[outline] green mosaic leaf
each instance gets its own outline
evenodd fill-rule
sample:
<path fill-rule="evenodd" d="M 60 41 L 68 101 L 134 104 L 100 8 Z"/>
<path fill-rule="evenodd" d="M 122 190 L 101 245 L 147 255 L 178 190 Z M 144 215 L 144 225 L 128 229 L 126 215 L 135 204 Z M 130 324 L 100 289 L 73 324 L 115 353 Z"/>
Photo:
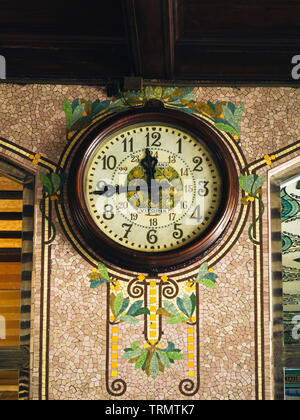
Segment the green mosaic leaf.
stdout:
<path fill-rule="evenodd" d="M 141 308 L 136 311 L 133 315 L 135 317 L 140 316 L 138 315 L 146 314 L 150 315 L 150 310 L 148 308 L 144 307 L 145 308 Z"/>
<path fill-rule="evenodd" d="M 174 360 L 181 360 L 183 359 L 183 355 L 179 352 L 171 351 L 170 352 L 166 352 L 166 356 L 167 355 L 169 359 Z"/>
<path fill-rule="evenodd" d="M 51 181 L 48 176 L 43 173 L 40 174 L 40 179 L 45 189 L 48 191 L 49 195 L 51 195 L 53 191 L 52 189 L 52 185 Z"/>
<path fill-rule="evenodd" d="M 264 175 L 259 175 L 261 176 L 256 175 L 254 179 L 254 180 L 251 191 L 253 194 L 262 187 L 262 186 L 264 182 Z"/>
<path fill-rule="evenodd" d="M 252 187 L 254 183 L 255 177 L 253 174 L 251 174 L 247 176 L 245 182 L 246 188 L 246 192 L 251 193 L 252 193 Z"/>
<path fill-rule="evenodd" d="M 81 118 L 84 111 L 85 103 L 78 105 L 75 109 L 72 115 L 70 126 L 71 127 L 76 123 L 79 118 Z"/>
<path fill-rule="evenodd" d="M 174 316 L 170 313 L 164 308 L 159 308 L 156 312 L 156 314 L 162 315 L 167 317 L 171 317 Z"/>
<path fill-rule="evenodd" d="M 165 349 L 160 350 L 162 351 L 166 351 L 164 352 L 169 351 L 175 351 L 175 346 L 173 342 L 168 342 L 168 347 Z"/>
<path fill-rule="evenodd" d="M 151 359 L 150 365 L 149 367 L 149 371 L 152 378 L 155 379 L 157 376 L 159 372 L 159 365 L 158 358 L 156 353 L 154 353 Z"/>
<path fill-rule="evenodd" d="M 113 292 L 112 294 L 111 292 L 110 297 L 110 307 L 112 312 L 115 317 L 116 317 L 115 309 L 114 308 L 114 304 L 116 297 Z"/>
<path fill-rule="evenodd" d="M 195 293 L 192 293 L 190 297 L 192 305 L 192 307 L 191 316 L 192 316 L 195 310 L 196 306 L 196 298 Z"/>
<path fill-rule="evenodd" d="M 217 118 L 221 118 L 220 117 L 223 112 L 223 106 L 227 104 L 226 103 L 225 101 L 220 101 L 222 102 L 217 102 L 215 106 L 215 113 Z"/>
<path fill-rule="evenodd" d="M 166 352 L 160 351 L 157 352 L 159 358 L 164 366 L 168 368 L 172 367 L 171 366 L 170 360 L 169 359 L 165 353 Z"/>
<path fill-rule="evenodd" d="M 182 312 L 187 316 L 185 317 L 189 318 L 189 314 L 186 309 L 183 302 L 183 299 L 179 297 L 178 296 L 176 300 L 177 304 L 177 305 L 181 312 Z"/>
<path fill-rule="evenodd" d="M 239 184 L 241 188 L 245 191 L 246 191 L 246 181 L 247 177 L 246 175 L 242 175 L 242 173 L 239 177 Z"/>
<path fill-rule="evenodd" d="M 205 262 L 200 266 L 199 271 L 197 277 L 197 279 L 203 278 L 206 273 L 207 273 L 208 269 L 208 264 L 209 263 Z"/>
<path fill-rule="evenodd" d="M 186 313 L 188 317 L 191 317 L 192 313 L 192 303 L 189 295 L 188 294 L 184 294 L 183 299 L 183 303 Z"/>
<path fill-rule="evenodd" d="M 180 315 L 176 307 L 173 303 L 168 301 L 164 301 L 163 304 L 164 307 L 167 311 L 168 312 L 175 316 L 179 316 Z"/>
<path fill-rule="evenodd" d="M 163 91 L 161 87 L 156 87 L 154 88 L 153 97 L 160 100 L 162 97 L 162 95 Z"/>
<path fill-rule="evenodd" d="M 142 307 L 143 301 L 141 300 L 137 300 L 139 301 L 134 302 L 130 307 L 126 314 L 127 315 L 133 315 Z"/>
<path fill-rule="evenodd" d="M 206 279 L 212 280 L 216 280 L 218 277 L 218 275 L 212 272 L 207 273 L 204 277 Z"/>
<path fill-rule="evenodd" d="M 216 122 L 218 123 L 215 123 L 216 128 L 217 128 L 222 131 L 237 135 L 239 138 L 239 134 L 236 129 L 225 123 L 224 122 L 222 123 Z"/>
<path fill-rule="evenodd" d="M 239 127 L 240 125 L 240 123 L 244 109 L 244 105 L 241 101 L 238 106 L 235 108 L 234 115 L 235 121 L 235 125 Z"/>
<path fill-rule="evenodd" d="M 90 102 L 85 100 L 83 100 L 81 101 L 85 104 L 84 109 L 84 110 L 87 114 L 88 115 L 92 113 L 92 106 Z"/>
<path fill-rule="evenodd" d="M 132 324 L 137 324 L 139 321 L 140 320 L 135 317 L 130 315 L 123 315 L 125 316 L 121 316 L 119 319 L 127 323 Z"/>
<path fill-rule="evenodd" d="M 216 287 L 215 285 L 215 281 L 209 279 L 203 278 L 199 280 L 199 284 L 200 283 L 209 288 L 213 288 L 212 289 Z"/>
<path fill-rule="evenodd" d="M 179 315 L 177 316 L 173 316 L 175 317 L 168 318 L 166 322 L 169 324 L 178 324 L 188 319 L 183 317 Z"/>
<path fill-rule="evenodd" d="M 116 295 L 116 297 L 114 301 L 114 309 L 116 316 L 118 316 L 122 307 L 124 298 L 122 292 L 120 292 L 120 293 Z"/>
<path fill-rule="evenodd" d="M 90 287 L 91 288 L 95 288 L 105 283 L 107 283 L 107 280 L 105 279 L 97 279 L 95 280 L 91 280 Z"/>
<path fill-rule="evenodd" d="M 131 349 L 134 350 L 139 349 L 139 346 L 138 341 L 135 341 L 131 343 Z"/>
<path fill-rule="evenodd" d="M 98 265 L 98 270 L 102 277 L 108 280 L 109 282 L 109 275 L 106 267 L 103 263 L 99 262 Z"/>
<path fill-rule="evenodd" d="M 124 359 L 132 359 L 139 356 L 143 353 L 143 350 L 141 349 L 136 349 L 138 350 L 126 351 L 124 355 L 123 353 L 122 359 L 123 358 Z"/>
<path fill-rule="evenodd" d="M 51 180 L 53 187 L 53 191 L 55 194 L 58 190 L 59 191 L 61 183 L 61 179 L 59 175 L 53 172 L 51 174 Z"/>
<path fill-rule="evenodd" d="M 65 98 L 62 104 L 63 109 L 65 113 L 66 121 L 66 128 L 69 129 L 71 125 L 72 113 L 72 107 L 68 100 Z"/>
<path fill-rule="evenodd" d="M 130 300 L 129 297 L 126 297 L 123 301 L 122 307 L 121 308 L 119 312 L 120 313 L 122 314 L 127 308 L 129 304 Z"/>
<path fill-rule="evenodd" d="M 79 98 L 77 98 L 73 100 L 72 105 L 72 114 L 73 112 L 79 104 Z"/>
<path fill-rule="evenodd" d="M 144 351 L 139 357 L 136 362 L 135 367 L 136 370 L 140 368 L 142 368 L 142 367 L 144 364 L 148 356 L 148 352 L 149 351 L 145 350 Z"/>
<path fill-rule="evenodd" d="M 228 121 L 234 128 L 235 126 L 235 120 L 234 115 L 228 106 L 223 106 L 223 113 L 226 121 Z"/>
<path fill-rule="evenodd" d="M 147 100 L 151 99 L 153 97 L 153 93 L 154 93 L 153 87 L 149 86 L 148 85 L 145 89 L 145 96 Z"/>

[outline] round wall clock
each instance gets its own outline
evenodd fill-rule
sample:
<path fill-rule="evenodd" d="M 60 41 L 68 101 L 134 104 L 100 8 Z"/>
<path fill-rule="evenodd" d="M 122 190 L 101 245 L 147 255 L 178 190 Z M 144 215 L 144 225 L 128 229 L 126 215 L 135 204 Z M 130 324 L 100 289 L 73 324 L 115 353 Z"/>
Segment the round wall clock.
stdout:
<path fill-rule="evenodd" d="M 159 101 L 151 101 L 144 107 L 131 110 L 105 118 L 98 123 L 80 139 L 80 145 L 71 163 L 68 185 L 68 193 L 71 212 L 77 227 L 87 244 L 99 257 L 126 269 L 150 273 L 169 271 L 188 264 L 198 259 L 214 246 L 222 236 L 231 222 L 236 206 L 238 193 L 237 176 L 233 160 L 221 137 L 206 123 L 198 118 L 176 110 L 164 108 Z"/>

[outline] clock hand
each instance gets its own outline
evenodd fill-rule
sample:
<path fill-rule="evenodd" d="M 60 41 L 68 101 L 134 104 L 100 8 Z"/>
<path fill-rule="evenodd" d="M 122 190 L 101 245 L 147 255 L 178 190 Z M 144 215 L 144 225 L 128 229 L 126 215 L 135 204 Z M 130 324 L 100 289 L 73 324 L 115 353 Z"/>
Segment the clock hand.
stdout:
<path fill-rule="evenodd" d="M 100 195 L 105 195 L 108 197 L 112 197 L 116 192 L 117 194 L 126 193 L 130 191 L 134 191 L 134 192 L 142 190 L 140 186 L 132 187 L 123 186 L 115 185 L 117 186 L 110 185 L 105 183 L 104 188 L 101 190 L 96 190 L 91 192 L 91 194 L 97 195 L 102 196 Z"/>
<path fill-rule="evenodd" d="M 148 188 L 148 195 L 151 200 L 151 188 L 152 180 L 154 180 L 155 168 L 158 162 L 157 158 L 153 157 L 149 148 L 146 148 L 146 155 L 141 161 L 141 166 L 145 169 L 146 173 L 147 182 Z"/>

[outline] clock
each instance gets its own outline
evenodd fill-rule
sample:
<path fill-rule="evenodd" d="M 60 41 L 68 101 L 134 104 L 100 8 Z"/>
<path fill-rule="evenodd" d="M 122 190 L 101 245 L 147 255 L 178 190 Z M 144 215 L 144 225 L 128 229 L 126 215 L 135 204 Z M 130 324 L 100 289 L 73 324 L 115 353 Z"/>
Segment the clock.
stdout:
<path fill-rule="evenodd" d="M 234 163 L 230 153 L 221 136 L 204 120 L 177 110 L 166 108 L 158 101 L 149 101 L 145 107 L 137 108 L 107 117 L 98 122 L 79 139 L 80 144 L 71 163 L 68 181 L 68 198 L 72 216 L 77 227 L 86 244 L 100 259 L 129 270 L 151 273 L 170 271 L 184 266 L 202 257 L 218 242 L 230 224 L 236 208 L 238 192 L 237 177 Z"/>

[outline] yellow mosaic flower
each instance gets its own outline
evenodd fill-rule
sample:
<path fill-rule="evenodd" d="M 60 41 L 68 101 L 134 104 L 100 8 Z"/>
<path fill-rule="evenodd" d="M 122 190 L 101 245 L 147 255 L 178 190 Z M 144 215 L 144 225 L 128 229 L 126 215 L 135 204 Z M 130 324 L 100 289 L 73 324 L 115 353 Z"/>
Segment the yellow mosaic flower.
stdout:
<path fill-rule="evenodd" d="M 163 275 L 161 278 L 162 281 L 165 282 L 169 279 L 168 278 L 166 275 Z"/>
<path fill-rule="evenodd" d="M 111 284 L 111 288 L 116 291 L 120 290 L 119 281 L 116 281 Z"/>
<path fill-rule="evenodd" d="M 272 161 L 276 159 L 275 155 L 273 153 L 270 157 L 267 153 L 265 156 L 264 154 L 264 158 L 266 162 L 266 163 L 268 166 L 272 164 Z"/>
<path fill-rule="evenodd" d="M 70 131 L 69 133 L 68 131 L 68 138 L 70 138 L 74 135 L 74 131 Z"/>
<path fill-rule="evenodd" d="M 247 205 L 249 201 L 252 202 L 254 201 L 254 197 L 250 195 L 248 195 L 246 196 L 241 199 L 241 203 L 244 205 Z"/>
<path fill-rule="evenodd" d="M 186 291 L 190 293 L 194 291 L 195 289 L 195 285 L 191 287 L 187 287 L 186 290 Z"/>
<path fill-rule="evenodd" d="M 29 157 L 32 161 L 33 164 L 36 165 L 38 164 L 39 160 L 41 157 L 42 156 L 38 153 L 34 154 L 36 155 L 30 154 Z"/>

